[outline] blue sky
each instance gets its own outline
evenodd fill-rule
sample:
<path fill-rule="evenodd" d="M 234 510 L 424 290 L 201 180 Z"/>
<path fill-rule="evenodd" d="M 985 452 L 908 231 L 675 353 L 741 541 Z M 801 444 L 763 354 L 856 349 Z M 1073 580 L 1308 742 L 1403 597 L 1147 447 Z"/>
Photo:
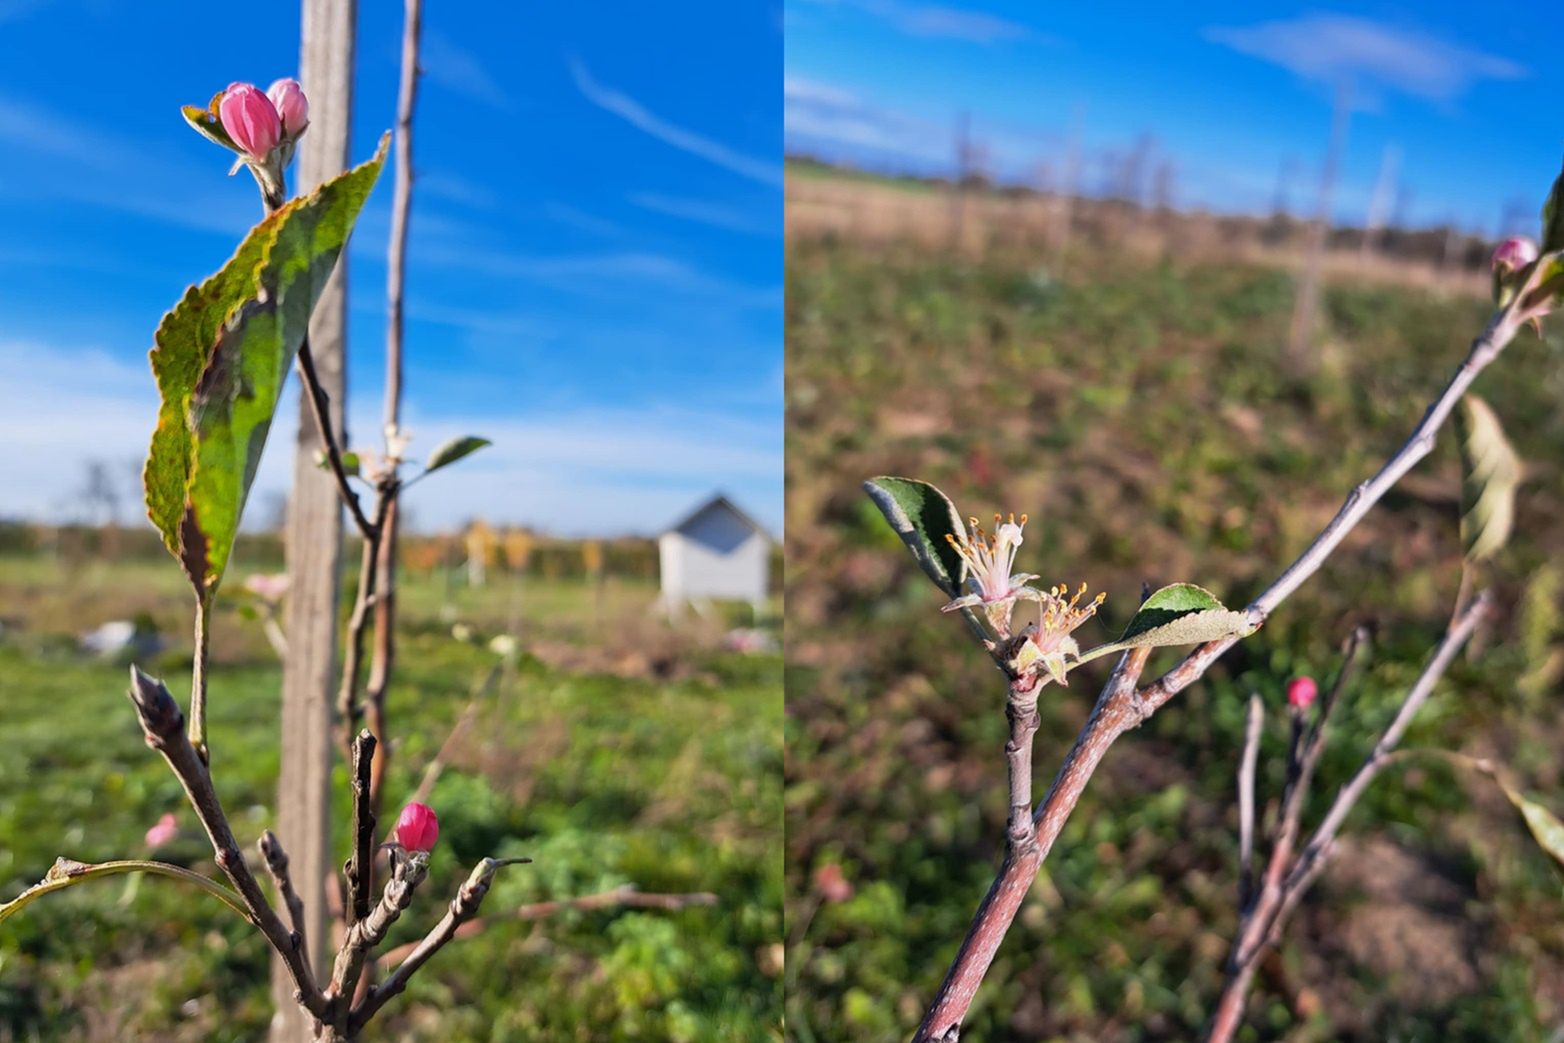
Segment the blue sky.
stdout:
<path fill-rule="evenodd" d="M 1388 149 L 1404 188 L 1403 214 L 1414 225 L 1454 221 L 1475 230 L 1497 233 L 1507 206 L 1523 210 L 1530 230 L 1563 153 L 1564 18 L 1544 4 L 1373 3 L 1329 6 L 1230 2 L 1191 4 L 975 2 L 961 5 L 901 0 L 787 0 L 786 141 L 789 150 L 889 171 L 947 173 L 952 165 L 954 122 L 963 110 L 1000 176 L 1027 177 L 1045 161 L 1062 170 L 1073 128 L 1078 128 L 1085 190 L 1102 185 L 1104 160 L 1148 133 L 1177 171 L 1175 202 L 1230 211 L 1268 211 L 1276 197 L 1280 170 L 1292 164 L 1292 208 L 1312 211 L 1337 83 L 1351 81 L 1352 112 L 1335 210 L 1341 219 L 1363 221 Z"/>
<path fill-rule="evenodd" d="M 449 434 L 484 433 L 497 445 L 419 487 L 411 506 L 415 526 L 445 526 L 474 515 L 572 533 L 653 532 L 720 487 L 777 531 L 782 517 L 781 7 L 771 3 L 684 0 L 670 5 L 426 4 L 423 84 L 416 126 L 416 190 L 408 278 L 408 427 L 424 452 Z M 178 105 L 204 102 L 233 79 L 261 84 L 298 71 L 298 4 L 235 5 L 107 0 L 0 0 L 0 445 L 0 515 L 69 517 L 87 458 L 115 461 L 123 475 L 144 451 L 157 400 L 145 357 L 158 319 L 190 284 L 218 268 L 260 212 L 249 176 L 228 177 L 226 156 L 182 125 Z M 362 217 L 350 251 L 350 426 L 358 444 L 372 444 L 379 425 L 390 170 Z M 394 117 L 401 4 L 361 3 L 354 156 L 365 158 Z M 295 394 L 290 386 L 251 505 L 286 488 Z"/>

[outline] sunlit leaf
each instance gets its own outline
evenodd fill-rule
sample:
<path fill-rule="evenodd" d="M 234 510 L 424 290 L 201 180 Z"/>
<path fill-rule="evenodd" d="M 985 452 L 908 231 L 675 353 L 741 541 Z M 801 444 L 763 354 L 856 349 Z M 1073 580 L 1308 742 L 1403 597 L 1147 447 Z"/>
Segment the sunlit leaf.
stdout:
<path fill-rule="evenodd" d="M 963 533 L 963 523 L 951 500 L 933 485 L 919 480 L 883 476 L 864 482 L 864 489 L 879 508 L 892 528 L 908 547 L 926 574 L 950 597 L 957 597 L 966 574 L 964 564 L 947 537 L 960 537 Z"/>
<path fill-rule="evenodd" d="M 287 373 L 306 334 L 309 318 L 383 164 L 388 135 L 373 158 L 281 208 L 252 229 L 233 257 L 215 276 L 192 288 L 160 323 L 151 357 L 162 405 L 144 473 L 148 514 L 200 595 L 213 590 L 221 579 Z"/>
<path fill-rule="evenodd" d="M 1144 601 L 1117 641 L 1091 649 L 1079 657 L 1080 662 L 1132 648 L 1192 645 L 1250 633 L 1253 629 L 1245 612 L 1228 610 L 1214 594 L 1194 584 L 1178 583 L 1160 588 Z"/>
<path fill-rule="evenodd" d="M 1564 868 L 1564 823 L 1547 808 L 1539 802 L 1531 800 L 1501 777 L 1495 776 L 1506 796 L 1520 813 L 1533 837 L 1540 847 Z"/>
<path fill-rule="evenodd" d="M 1463 467 L 1462 508 L 1460 528 L 1467 559 L 1476 562 L 1489 559 L 1505 545 L 1513 528 L 1516 494 L 1523 472 L 1520 459 L 1506 438 L 1496 415 L 1486 402 L 1474 395 L 1466 395 L 1456 416 Z"/>
<path fill-rule="evenodd" d="M 469 435 L 451 439 L 436 447 L 429 457 L 425 467 L 425 472 L 432 472 L 455 462 L 482 448 L 493 444 L 489 439 Z"/>

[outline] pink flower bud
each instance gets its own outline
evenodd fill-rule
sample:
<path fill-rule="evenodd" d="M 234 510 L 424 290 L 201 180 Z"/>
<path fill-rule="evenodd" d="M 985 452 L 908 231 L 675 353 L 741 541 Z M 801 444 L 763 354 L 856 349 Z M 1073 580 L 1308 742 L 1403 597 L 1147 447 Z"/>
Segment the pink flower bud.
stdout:
<path fill-rule="evenodd" d="M 400 813 L 395 834 L 398 843 L 408 851 L 427 853 L 432 849 L 436 842 L 439 830 L 438 819 L 433 809 L 424 804 L 415 802 L 406 805 Z"/>
<path fill-rule="evenodd" d="M 165 812 L 155 824 L 146 831 L 145 838 L 145 843 L 148 848 L 157 848 L 169 843 L 177 837 L 178 829 L 175 814 Z"/>
<path fill-rule="evenodd" d="M 854 896 L 854 888 L 851 882 L 847 880 L 840 866 L 834 863 L 825 863 L 818 868 L 814 875 L 814 885 L 824 901 L 831 903 L 845 902 Z"/>
<path fill-rule="evenodd" d="M 1286 692 L 1288 704 L 1294 709 L 1301 712 L 1308 709 L 1315 699 L 1318 693 L 1317 683 L 1310 676 L 1299 676 L 1289 682 Z"/>
<path fill-rule="evenodd" d="M 1503 240 L 1494 251 L 1492 258 L 1493 271 L 1504 274 L 1523 268 L 1538 258 L 1538 246 L 1530 238 L 1516 236 Z"/>
<path fill-rule="evenodd" d="M 276 81 L 268 88 L 267 94 L 280 118 L 284 135 L 290 139 L 298 137 L 308 125 L 308 101 L 298 81 L 291 78 L 284 78 Z"/>
<path fill-rule="evenodd" d="M 244 154 L 252 159 L 263 160 L 276 148 L 281 137 L 282 125 L 273 103 L 252 84 L 235 83 L 230 85 L 219 102 L 219 117 L 225 131 Z"/>

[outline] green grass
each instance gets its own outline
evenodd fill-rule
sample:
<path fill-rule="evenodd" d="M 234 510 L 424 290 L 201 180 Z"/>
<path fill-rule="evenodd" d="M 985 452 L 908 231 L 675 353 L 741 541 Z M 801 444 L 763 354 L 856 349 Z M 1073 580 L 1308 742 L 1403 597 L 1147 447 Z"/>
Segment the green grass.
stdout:
<path fill-rule="evenodd" d="M 875 474 L 922 476 L 948 490 L 964 513 L 1030 512 L 1019 568 L 1110 594 L 1087 645 L 1119 631 L 1144 582 L 1197 581 L 1239 606 L 1265 586 L 1409 432 L 1485 320 L 1484 303 L 1397 289 L 1335 285 L 1326 294 L 1317 369 L 1297 376 L 1281 364 L 1293 293 L 1286 273 L 1240 266 L 1132 263 L 1082 250 L 1063 274 L 1018 254 L 968 262 L 912 249 L 800 240 L 788 252 L 788 1035 L 802 1042 L 904 1040 L 918 1021 L 992 876 L 1001 850 L 1005 810 L 1003 686 L 858 488 Z M 1182 1041 L 1197 1037 L 1217 995 L 1235 918 L 1236 812 L 1233 781 L 1247 694 L 1258 690 L 1272 710 L 1263 753 L 1265 795 L 1279 794 L 1285 743 L 1281 689 L 1296 671 L 1330 676 L 1338 643 L 1359 622 L 1375 631 L 1369 667 L 1341 710 L 1316 795 L 1346 780 L 1439 637 L 1459 581 L 1458 463 L 1450 437 L 1266 626 L 1110 754 L 1066 828 L 977 1000 L 962 1040 Z M 1544 1040 L 1564 1019 L 1564 879 L 1490 787 L 1433 764 L 1386 773 L 1350 820 L 1338 859 L 1293 923 L 1278 962 L 1260 977 L 1245 1040 Z M 1511 764 L 1529 789 L 1561 813 L 1558 562 L 1564 558 L 1562 368 L 1556 339 L 1523 336 L 1479 383 L 1534 473 L 1519 497 L 1518 535 L 1492 572 L 1503 617 L 1440 687 L 1406 741 L 1491 756 Z M 1036 771 L 1045 784 L 1082 723 L 1108 664 L 1090 666 L 1043 702 Z M 1375 854 L 1381 841 L 1409 857 L 1408 878 L 1387 897 L 1360 883 L 1390 877 Z M 848 902 L 823 901 L 812 875 L 828 863 L 840 866 L 856 892 Z"/>
<path fill-rule="evenodd" d="M 404 630 L 388 714 L 397 744 L 388 781 L 388 807 L 405 798 L 465 707 L 472 687 L 495 660 L 480 641 L 517 621 L 525 654 L 488 699 L 433 795 L 443 825 L 430 879 L 388 943 L 413 941 L 436 920 L 473 862 L 487 855 L 528 855 L 534 864 L 505 870 L 483 907 L 493 922 L 484 932 L 449 945 L 372 1027 L 366 1038 L 408 1040 L 764 1040 L 779 1034 L 781 659 L 720 652 L 716 628 L 672 630 L 652 617 L 650 587 L 611 581 L 600 605 L 590 587 L 529 581 L 518 597 L 503 579 L 482 592 L 413 579 L 403 587 Z M 143 855 L 142 833 L 165 811 L 175 810 L 186 836 L 163 854 L 210 875 L 216 872 L 174 778 L 141 741 L 125 692 L 125 668 L 80 656 L 68 634 L 145 610 L 174 644 L 152 668 L 182 700 L 189 687 L 183 582 L 171 560 L 92 565 L 65 577 L 47 560 L 4 559 L 0 567 L 6 617 L 26 620 L 0 639 L 0 695 L 7 739 L 0 757 L 0 899 L 41 878 L 57 854 L 88 861 Z M 219 904 L 161 878 L 86 884 L 43 898 L 0 927 L 0 1040 L 259 1040 L 268 1021 L 267 952 L 256 936 Z M 210 727 L 218 789 L 245 843 L 274 822 L 279 671 L 255 624 L 225 610 L 217 621 Z M 593 893 L 625 884 L 656 892 L 714 892 L 719 904 L 670 912 L 616 909 L 567 913 L 535 923 L 505 922 L 502 911 L 526 903 Z M 646 647 L 678 665 L 660 675 L 622 662 Z M 580 648 L 583 664 L 545 665 L 561 649 Z M 463 644 L 449 635 L 456 620 L 474 627 L 479 640 Z M 339 765 L 339 810 L 345 810 L 346 779 Z M 335 838 L 345 857 L 345 822 Z"/>

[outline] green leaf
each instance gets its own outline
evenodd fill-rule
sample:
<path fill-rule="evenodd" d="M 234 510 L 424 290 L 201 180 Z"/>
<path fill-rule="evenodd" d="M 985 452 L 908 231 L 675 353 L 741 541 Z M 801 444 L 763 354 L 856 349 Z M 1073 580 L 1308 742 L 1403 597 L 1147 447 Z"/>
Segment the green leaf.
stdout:
<path fill-rule="evenodd" d="M 145 872 L 177 879 L 194 885 L 219 899 L 248 921 L 252 918 L 238 895 L 226 887 L 206 877 L 175 865 L 147 860 L 122 860 L 93 864 L 83 863 L 61 857 L 57 859 L 42 881 L 24 891 L 10 902 L 0 904 L 0 923 L 43 895 L 89 880 L 135 872 Z"/>
<path fill-rule="evenodd" d="M 493 444 L 489 439 L 469 435 L 451 439 L 438 446 L 431 454 L 425 466 L 426 473 L 435 471 L 459 460 L 482 448 Z"/>
<path fill-rule="evenodd" d="M 1178 583 L 1161 588 L 1144 601 L 1118 641 L 1096 647 L 1078 657 L 1080 663 L 1108 654 L 1132 648 L 1202 644 L 1206 642 L 1251 633 L 1253 629 L 1246 613 L 1227 609 L 1212 593 L 1194 584 Z"/>
<path fill-rule="evenodd" d="M 339 456 L 344 472 L 350 476 L 357 476 L 361 473 L 362 461 L 359 453 L 352 451 L 340 451 Z M 323 471 L 331 471 L 330 455 L 323 449 L 316 452 L 314 461 L 317 468 Z"/>
<path fill-rule="evenodd" d="M 1541 803 L 1530 799 L 1503 779 L 1495 775 L 1496 779 L 1513 806 L 1519 811 L 1532 835 L 1540 847 L 1564 868 L 1564 823 Z"/>
<path fill-rule="evenodd" d="M 384 162 L 388 134 L 372 159 L 280 208 L 254 228 L 220 272 L 190 290 L 160 323 L 150 357 L 162 400 L 144 474 L 148 514 L 201 597 L 220 583 L 287 373 L 307 333 L 308 320 Z"/>
<path fill-rule="evenodd" d="M 1542 231 L 1540 252 L 1545 253 L 1564 249 L 1564 170 L 1554 183 L 1542 210 Z"/>
<path fill-rule="evenodd" d="M 207 109 L 191 105 L 181 106 L 181 115 L 192 128 L 212 142 L 235 152 L 242 151 L 233 141 L 221 123 L 218 113 L 218 103 L 222 96 L 220 92 L 212 101 Z"/>
<path fill-rule="evenodd" d="M 1462 504 L 1460 531 L 1468 561 L 1477 562 L 1489 559 L 1505 545 L 1513 527 L 1516 494 L 1523 472 L 1521 461 L 1506 438 L 1497 416 L 1486 402 L 1474 395 L 1466 395 L 1456 418 L 1463 468 Z"/>
<path fill-rule="evenodd" d="M 864 489 L 879 508 L 892 528 L 908 547 L 924 571 L 948 597 L 958 597 L 965 577 L 965 565 L 947 537 L 964 536 L 963 523 L 951 500 L 935 486 L 919 480 L 882 476 L 864 483 Z"/>

